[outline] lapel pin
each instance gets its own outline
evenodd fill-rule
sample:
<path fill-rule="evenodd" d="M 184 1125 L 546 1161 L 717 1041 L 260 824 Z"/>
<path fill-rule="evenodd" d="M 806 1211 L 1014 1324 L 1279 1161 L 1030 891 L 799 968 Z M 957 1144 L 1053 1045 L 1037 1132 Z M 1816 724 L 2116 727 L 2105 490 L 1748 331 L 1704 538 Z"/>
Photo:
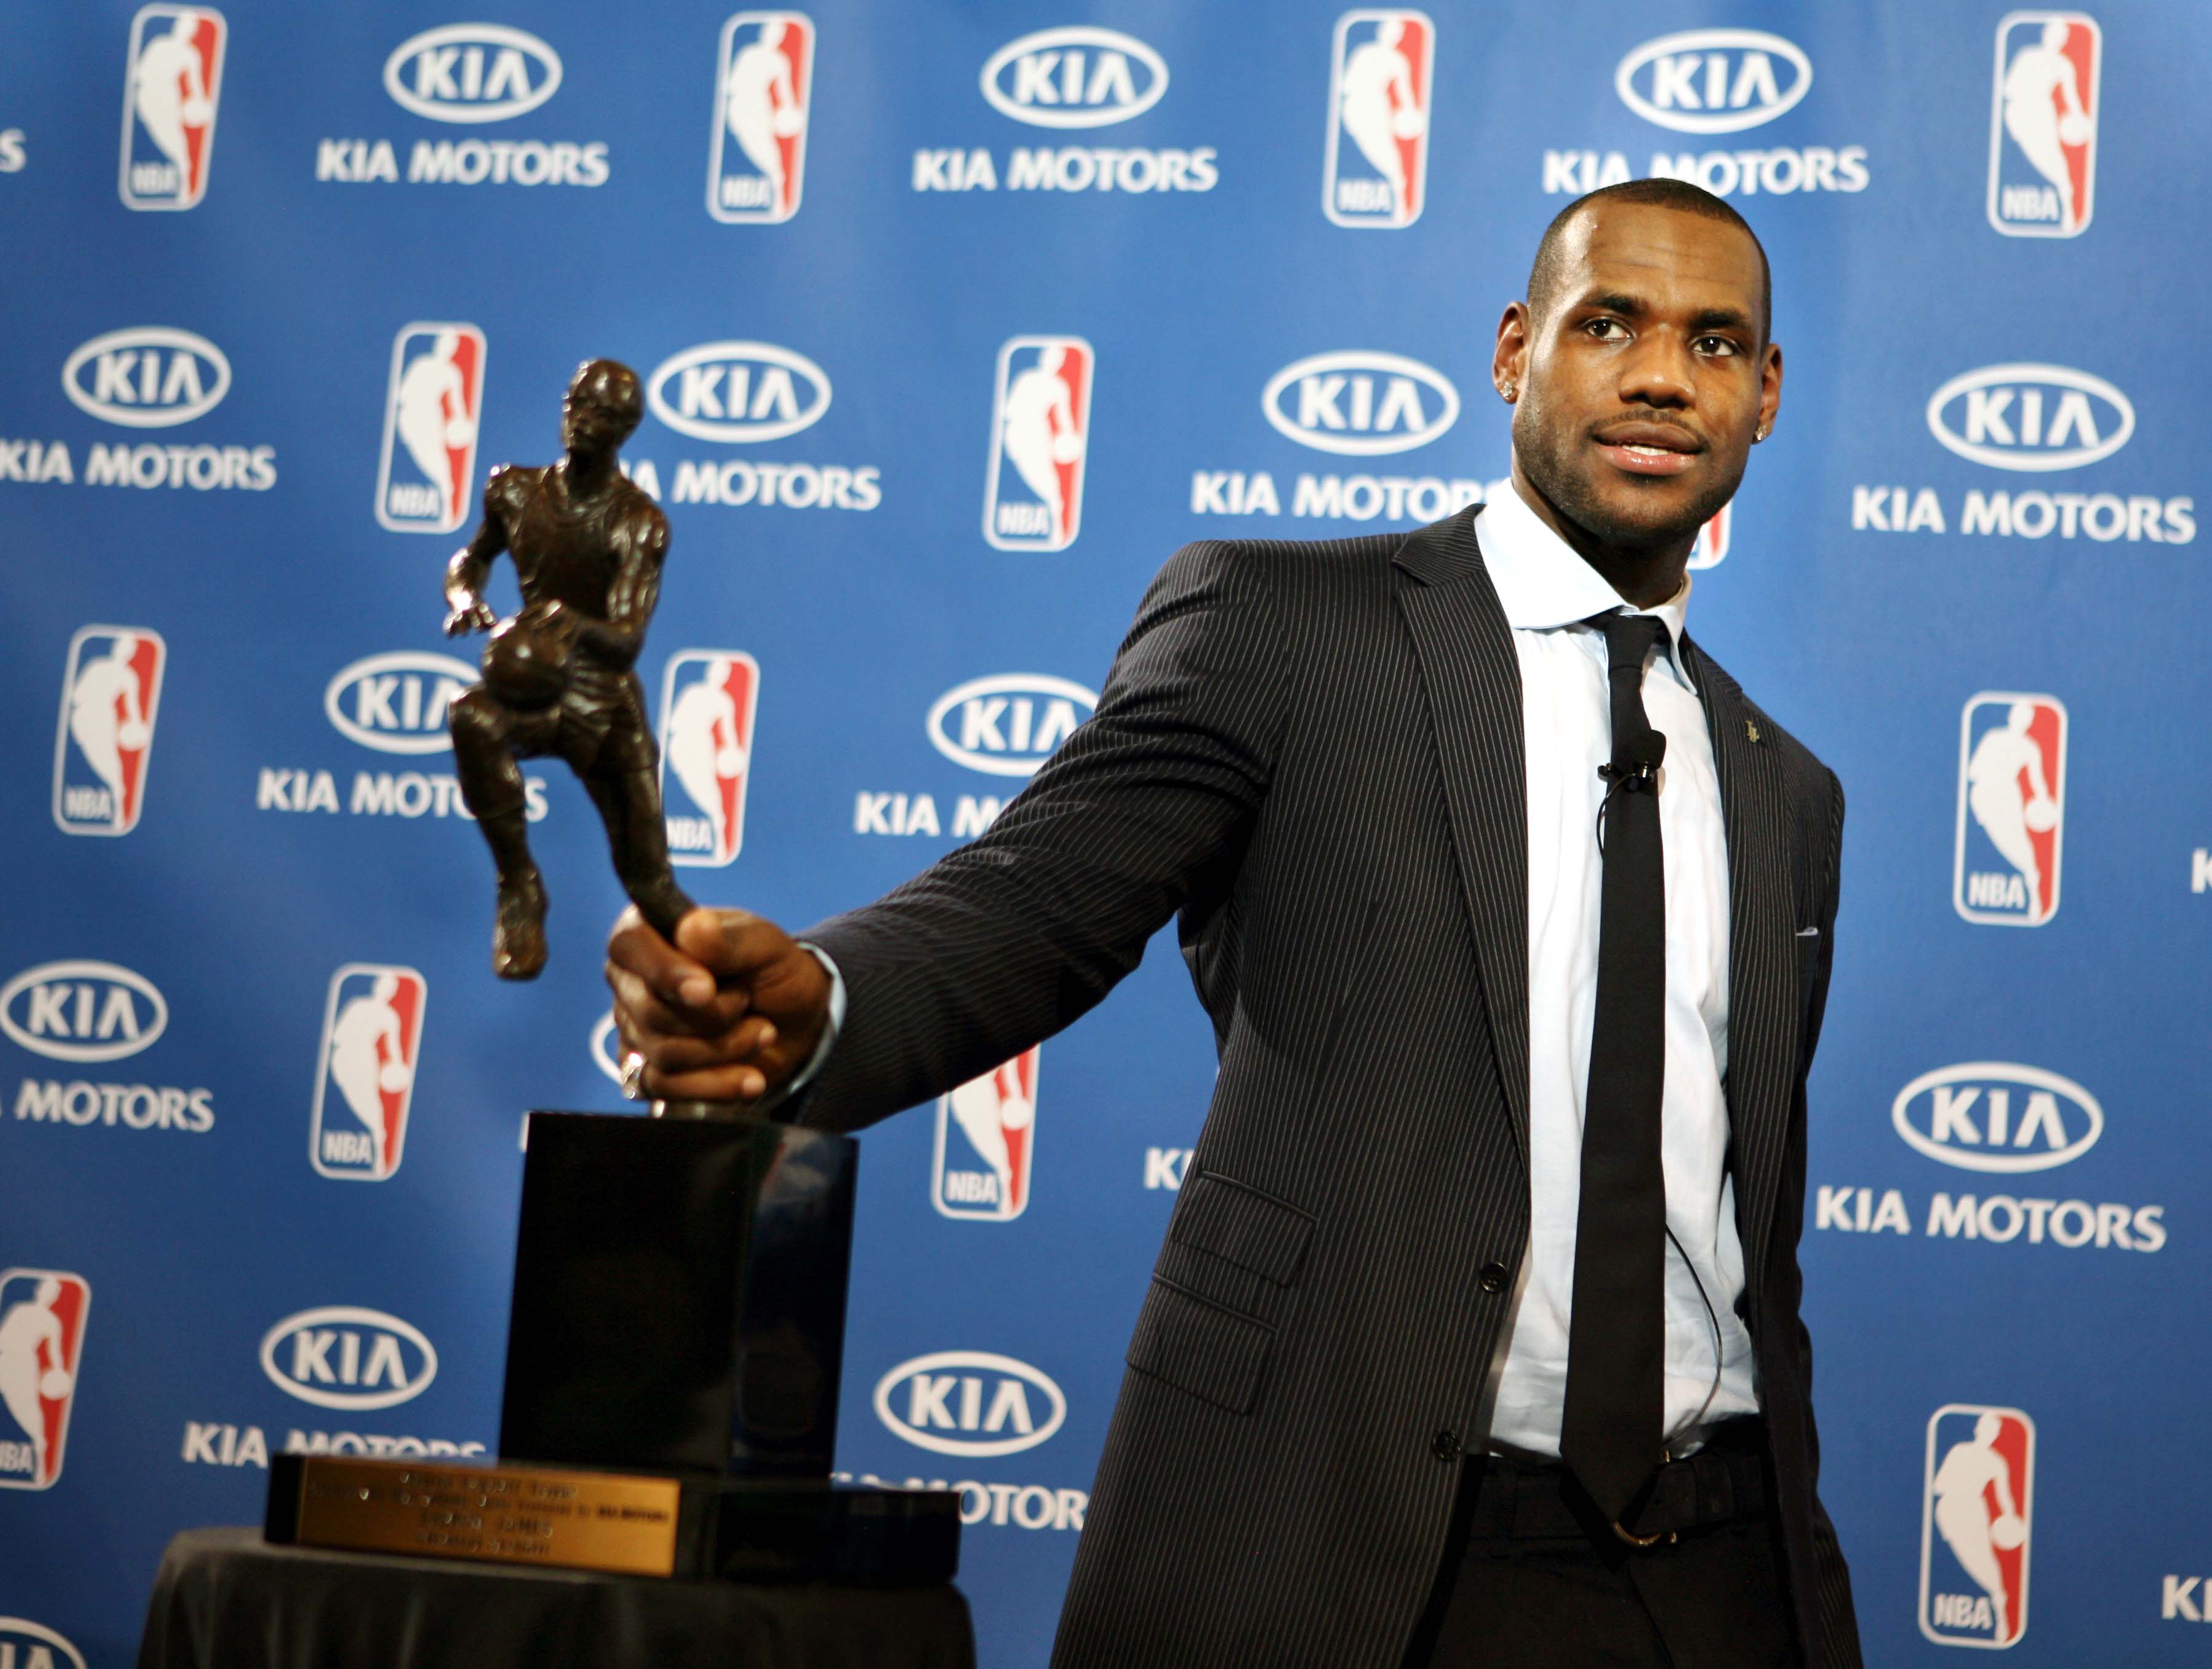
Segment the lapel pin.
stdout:
<path fill-rule="evenodd" d="M 1761 742 L 1761 734 L 1754 722 L 1747 719 L 1744 722 L 1747 740 L 1755 744 Z"/>

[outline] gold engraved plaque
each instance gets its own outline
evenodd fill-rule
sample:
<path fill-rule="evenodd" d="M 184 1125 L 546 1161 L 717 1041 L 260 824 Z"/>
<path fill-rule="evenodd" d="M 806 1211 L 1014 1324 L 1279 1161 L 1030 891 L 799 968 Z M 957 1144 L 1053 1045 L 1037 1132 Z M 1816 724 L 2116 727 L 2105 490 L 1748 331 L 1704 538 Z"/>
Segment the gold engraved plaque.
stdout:
<path fill-rule="evenodd" d="M 681 1488 L 675 1479 L 504 1465 L 481 1467 L 313 1457 L 301 1459 L 296 1543 L 320 1548 L 562 1567 L 621 1574 L 665 1576 L 674 1574 Z"/>

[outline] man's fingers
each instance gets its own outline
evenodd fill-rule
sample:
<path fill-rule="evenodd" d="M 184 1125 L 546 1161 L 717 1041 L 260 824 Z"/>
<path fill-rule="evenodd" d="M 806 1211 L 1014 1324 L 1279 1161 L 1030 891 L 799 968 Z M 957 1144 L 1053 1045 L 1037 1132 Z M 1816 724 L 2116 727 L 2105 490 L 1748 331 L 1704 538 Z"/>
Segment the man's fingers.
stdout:
<path fill-rule="evenodd" d="M 746 1065 L 775 1075 L 781 1059 L 773 1048 L 777 1036 L 771 1022 L 757 1015 L 746 1017 L 721 1037 L 708 1039 L 640 1029 L 633 1020 L 621 1026 L 625 1047 L 644 1056 L 651 1067 L 664 1074 L 689 1073 Z"/>
<path fill-rule="evenodd" d="M 645 1076 L 645 1087 L 649 1097 L 660 1099 L 742 1103 L 753 1102 L 767 1092 L 767 1078 L 756 1068 L 744 1067 L 669 1075 L 648 1065 Z"/>
<path fill-rule="evenodd" d="M 610 965 L 634 973 L 668 1004 L 696 1014 L 708 1008 L 714 1000 L 719 985 L 715 972 L 696 957 L 669 944 L 631 907 L 624 911 L 610 938 L 607 954 Z M 712 912 L 695 911 L 684 918 L 687 925 L 695 918 Z"/>
<path fill-rule="evenodd" d="M 739 989 L 720 991 L 702 1008 L 678 1008 L 668 1004 L 639 976 L 609 962 L 605 971 L 618 1015 L 628 1014 L 643 1034 L 678 1034 L 708 1039 L 723 1037 L 750 1012 L 747 994 Z"/>
<path fill-rule="evenodd" d="M 742 978 L 782 956 L 792 944 L 787 935 L 772 922 L 742 911 L 694 909 L 678 922 L 675 947 L 720 976 Z"/>

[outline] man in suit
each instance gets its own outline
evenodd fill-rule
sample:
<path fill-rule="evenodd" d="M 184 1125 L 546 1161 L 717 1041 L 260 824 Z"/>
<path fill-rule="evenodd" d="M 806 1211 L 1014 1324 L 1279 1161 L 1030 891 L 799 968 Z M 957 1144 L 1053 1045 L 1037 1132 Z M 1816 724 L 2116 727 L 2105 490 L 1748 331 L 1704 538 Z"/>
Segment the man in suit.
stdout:
<path fill-rule="evenodd" d="M 792 937 L 743 911 L 694 913 L 670 944 L 629 917 L 611 941 L 609 972 L 635 1092 L 743 1101 L 781 1095 L 805 1122 L 851 1129 L 938 1095 L 1064 1026 L 1103 997 L 1171 915 L 1220 1051 L 1219 1082 L 1136 1327 L 1054 1650 L 1058 1666 L 1678 1666 L 1850 1669 L 1860 1662 L 1847 1571 L 1814 1490 L 1818 1460 L 1799 1273 L 1809 1069 L 1829 972 L 1844 804 L 1838 781 L 1682 632 L 1691 546 L 1772 426 L 1781 390 L 1763 250 L 1735 211 L 1691 185 L 1653 180 L 1596 192 L 1559 216 L 1498 330 L 1493 381 L 1515 411 L 1512 491 L 1414 533 L 1314 543 L 1205 541 L 1179 551 L 1147 593 L 1097 710 L 984 836 L 877 902 Z"/>

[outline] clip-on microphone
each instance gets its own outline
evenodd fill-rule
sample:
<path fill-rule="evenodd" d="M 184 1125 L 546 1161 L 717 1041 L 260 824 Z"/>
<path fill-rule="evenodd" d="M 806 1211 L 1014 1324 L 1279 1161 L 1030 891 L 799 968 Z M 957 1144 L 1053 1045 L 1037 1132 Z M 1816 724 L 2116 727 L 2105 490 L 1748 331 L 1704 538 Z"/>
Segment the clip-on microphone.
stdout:
<path fill-rule="evenodd" d="M 1666 750 L 1667 738 L 1663 733 L 1653 728 L 1628 741 L 1626 750 L 1629 757 L 1626 764 L 1608 764 L 1599 766 L 1598 773 L 1613 790 L 1656 792 L 1656 776 Z"/>

